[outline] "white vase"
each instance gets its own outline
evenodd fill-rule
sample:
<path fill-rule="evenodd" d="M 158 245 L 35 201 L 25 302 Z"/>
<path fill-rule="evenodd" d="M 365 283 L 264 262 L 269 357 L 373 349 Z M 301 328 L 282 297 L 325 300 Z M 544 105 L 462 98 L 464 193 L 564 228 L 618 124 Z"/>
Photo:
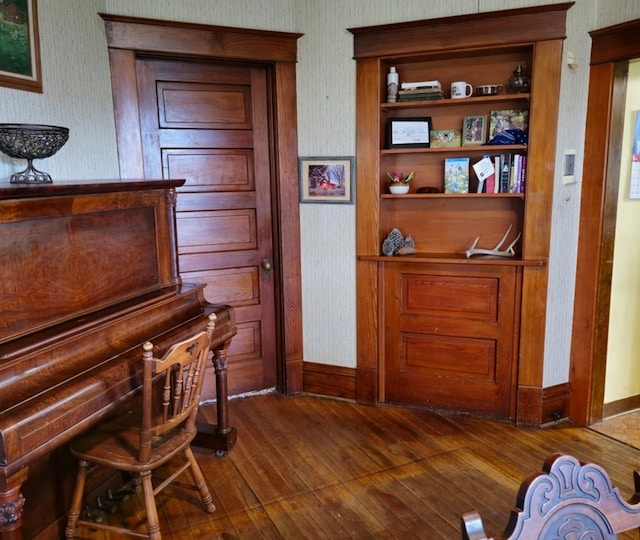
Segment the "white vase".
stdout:
<path fill-rule="evenodd" d="M 409 184 L 402 183 L 400 184 L 395 184 L 389 185 L 389 189 L 390 193 L 395 194 L 404 194 L 408 193 L 410 188 Z"/>

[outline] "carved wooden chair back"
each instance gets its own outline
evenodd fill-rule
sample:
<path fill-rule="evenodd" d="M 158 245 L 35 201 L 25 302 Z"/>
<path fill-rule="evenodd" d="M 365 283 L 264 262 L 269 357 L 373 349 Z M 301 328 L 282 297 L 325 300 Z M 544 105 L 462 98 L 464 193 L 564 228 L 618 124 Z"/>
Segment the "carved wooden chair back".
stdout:
<path fill-rule="evenodd" d="M 201 332 L 190 338 L 175 344 L 160 358 L 154 356 L 152 343 L 146 342 L 143 346 L 143 358 L 142 423 L 140 431 L 139 459 L 142 464 L 149 461 L 154 441 L 171 431 L 181 428 L 188 431 L 195 429 L 195 422 L 200 400 L 202 383 L 210 339 L 206 332 Z"/>
<path fill-rule="evenodd" d="M 97 529 L 146 537 L 153 540 L 161 540 L 160 525 L 154 497 L 189 468 L 193 480 L 192 484 L 180 483 L 181 487 L 188 487 L 199 492 L 201 501 L 207 512 L 212 513 L 215 509 L 212 498 L 200 467 L 190 446 L 197 433 L 195 424 L 201 393 L 205 364 L 209 355 L 216 317 L 212 314 L 205 330 L 172 345 L 162 357 L 154 356 L 152 343 L 146 342 L 142 348 L 143 380 L 140 406 L 88 430 L 73 441 L 69 447 L 73 456 L 79 460 L 79 468 L 65 532 L 65 538 L 74 538 L 79 524 Z M 134 487 L 142 486 L 147 525 L 146 534 L 107 523 L 97 523 L 86 516 L 81 520 L 82 501 L 88 472 L 92 465 L 100 465 L 131 473 Z M 171 468 L 167 478 L 154 487 L 151 474 L 179 453 L 184 457 L 181 464 Z"/>
<path fill-rule="evenodd" d="M 462 520 L 462 540 L 570 540 L 581 538 L 592 540 L 608 540 L 617 538 L 617 534 L 628 530 L 640 528 L 640 482 L 638 473 L 634 472 L 635 494 L 629 502 L 624 501 L 618 489 L 613 487 L 607 473 L 596 464 L 582 464 L 575 458 L 569 455 L 553 454 L 544 463 L 543 472 L 533 474 L 523 481 L 517 496 L 516 508 L 510 514 L 508 524 L 503 534 L 490 539 L 485 533 L 480 516 L 475 512 L 464 514 Z"/>

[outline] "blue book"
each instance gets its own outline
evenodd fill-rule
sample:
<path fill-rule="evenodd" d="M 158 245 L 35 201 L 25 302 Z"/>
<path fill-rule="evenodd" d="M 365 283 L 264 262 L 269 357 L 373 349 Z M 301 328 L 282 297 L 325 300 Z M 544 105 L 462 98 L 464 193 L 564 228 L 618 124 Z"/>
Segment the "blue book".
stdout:
<path fill-rule="evenodd" d="M 469 157 L 464 158 L 446 158 L 444 168 L 444 193 L 469 193 Z"/>

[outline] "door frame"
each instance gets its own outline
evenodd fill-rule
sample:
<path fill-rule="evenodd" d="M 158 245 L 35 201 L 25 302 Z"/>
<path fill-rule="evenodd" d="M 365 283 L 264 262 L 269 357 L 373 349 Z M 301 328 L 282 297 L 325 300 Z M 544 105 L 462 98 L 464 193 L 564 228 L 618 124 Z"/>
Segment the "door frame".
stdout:
<path fill-rule="evenodd" d="M 640 42 L 636 39 L 640 29 L 640 19 L 589 32 L 592 43 L 583 171 L 577 264 L 569 380 L 570 394 L 569 418 L 582 425 L 589 425 L 602 419 L 603 413 L 612 271 L 620 171 L 621 144 L 628 65 L 629 60 L 640 57 Z"/>
<path fill-rule="evenodd" d="M 140 55 L 212 61 L 230 61 L 260 63 L 268 69 L 271 121 L 272 191 L 273 203 L 272 208 L 276 307 L 276 354 L 278 390 L 288 395 L 302 392 L 303 371 L 300 224 L 298 199 L 296 73 L 297 41 L 303 34 L 215 26 L 121 16 L 101 13 L 101 17 L 104 21 L 111 69 L 118 152 L 121 178 L 131 179 L 144 178 L 143 161 L 143 140 L 141 135 L 135 67 L 136 56 Z"/>

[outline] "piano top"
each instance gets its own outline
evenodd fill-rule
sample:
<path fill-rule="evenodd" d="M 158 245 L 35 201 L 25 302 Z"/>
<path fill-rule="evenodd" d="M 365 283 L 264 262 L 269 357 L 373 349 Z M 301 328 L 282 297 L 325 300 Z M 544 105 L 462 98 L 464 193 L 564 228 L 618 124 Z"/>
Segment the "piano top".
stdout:
<path fill-rule="evenodd" d="M 19 199 L 64 196 L 86 193 L 105 193 L 127 191 L 136 191 L 142 189 L 160 189 L 175 188 L 181 186 L 185 183 L 185 179 L 137 180 L 105 179 L 98 179 L 85 182 L 70 181 L 66 182 L 59 182 L 48 184 L 13 184 L 7 181 L 0 181 L 0 199 Z"/>

